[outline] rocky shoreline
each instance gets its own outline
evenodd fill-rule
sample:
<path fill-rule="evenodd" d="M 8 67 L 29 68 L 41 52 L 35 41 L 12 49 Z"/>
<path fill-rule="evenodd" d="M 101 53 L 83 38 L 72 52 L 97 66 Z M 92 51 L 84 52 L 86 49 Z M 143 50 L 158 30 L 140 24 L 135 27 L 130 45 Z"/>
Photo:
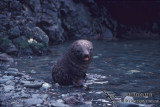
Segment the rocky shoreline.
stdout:
<path fill-rule="evenodd" d="M 143 107 L 147 106 L 152 107 L 152 105 L 138 104 L 126 102 L 118 102 L 123 98 L 116 98 L 117 102 L 113 102 L 110 100 L 98 99 L 100 100 L 90 100 L 90 101 L 83 99 L 86 97 L 86 93 L 81 92 L 76 89 L 72 92 L 68 92 L 67 94 L 64 94 L 59 91 L 59 88 L 64 88 L 57 84 L 47 83 L 43 80 L 34 79 L 29 75 L 27 75 L 24 71 L 20 71 L 16 68 L 8 68 L 4 71 L 0 71 L 0 107 L 25 107 L 52 107 L 97 107 L 96 103 L 100 102 L 103 104 L 99 104 L 99 106 L 110 107 L 114 105 L 119 105 L 119 107 L 131 107 L 129 106 L 138 107 Z M 86 84 L 92 84 L 92 82 L 94 82 L 94 80 L 89 80 Z M 80 90 L 84 90 L 88 91 L 91 89 L 83 88 Z M 132 99 L 134 99 L 131 97 L 127 97 L 123 100 L 127 100 L 127 98 Z M 71 86 L 66 86 L 69 87 L 74 88 Z M 58 98 L 55 97 L 58 95 Z M 92 81 L 91 83 L 89 81 Z M 109 92 L 112 93 L 114 92 Z"/>
<path fill-rule="evenodd" d="M 56 100 L 54 96 L 56 93 L 53 92 L 53 89 L 54 91 L 56 86 L 58 90 L 59 85 L 58 87 L 57 83 L 55 86 L 45 82 L 46 81 L 40 80 L 36 80 L 24 72 L 20 72 L 18 69 L 14 68 L 9 68 L 4 72 L 0 71 L 0 91 L 1 89 L 0 96 L 0 106 L 3 107 L 29 107 L 33 106 L 40 107 L 69 107 L 69 105 L 63 103 L 73 104 L 77 103 L 81 103 L 83 104 L 82 100 L 83 100 L 82 94 L 78 93 L 73 93 L 67 97 L 68 96 L 63 97 L 63 100 L 61 99 Z M 74 99 L 73 101 L 70 99 Z M 76 97 L 77 96 L 79 97 Z"/>

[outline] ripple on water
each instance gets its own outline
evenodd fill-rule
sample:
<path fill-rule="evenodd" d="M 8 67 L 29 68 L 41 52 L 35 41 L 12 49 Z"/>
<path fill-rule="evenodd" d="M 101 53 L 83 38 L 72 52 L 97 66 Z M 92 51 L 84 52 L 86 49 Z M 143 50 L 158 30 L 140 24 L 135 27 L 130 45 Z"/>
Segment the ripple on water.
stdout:
<path fill-rule="evenodd" d="M 74 92 L 76 91 L 88 93 L 90 94 L 86 94 L 87 101 L 91 101 L 92 99 L 97 100 L 102 103 L 103 102 L 97 99 L 105 99 L 105 94 L 104 97 L 102 92 L 101 94 L 101 89 L 105 88 L 108 90 L 121 93 L 123 92 L 132 91 L 136 92 L 140 90 L 140 91 L 145 92 L 149 92 L 149 90 L 155 90 L 153 94 L 160 90 L 160 85 L 155 83 L 160 83 L 160 75 L 159 71 L 160 67 L 160 56 L 159 58 L 160 49 L 159 40 L 155 41 L 151 40 L 138 40 L 133 41 L 122 41 L 116 42 L 96 41 L 92 41 L 94 46 L 94 57 L 88 71 L 86 84 L 90 86 L 91 90 L 88 92 L 81 89 L 77 89 L 73 87 L 67 86 L 69 87 L 64 87 L 58 88 L 58 92 L 55 87 L 54 93 L 60 96 L 69 92 Z M 57 45 L 50 47 L 52 54 L 45 56 L 36 57 L 34 56 L 30 58 L 26 57 L 16 59 L 17 63 L 16 67 L 18 67 L 19 71 L 25 71 L 30 74 L 31 71 L 31 70 L 35 70 L 36 72 L 35 74 L 31 74 L 34 78 L 42 79 L 49 83 L 52 83 L 51 70 L 51 66 L 56 63 L 56 62 L 68 48 L 71 42 L 67 42 L 61 45 Z M 93 105 L 101 107 L 100 105 L 94 103 Z M 60 98 L 55 95 L 56 99 Z M 110 104 L 106 103 L 106 106 Z M 96 98 L 94 94 L 96 94 Z"/>

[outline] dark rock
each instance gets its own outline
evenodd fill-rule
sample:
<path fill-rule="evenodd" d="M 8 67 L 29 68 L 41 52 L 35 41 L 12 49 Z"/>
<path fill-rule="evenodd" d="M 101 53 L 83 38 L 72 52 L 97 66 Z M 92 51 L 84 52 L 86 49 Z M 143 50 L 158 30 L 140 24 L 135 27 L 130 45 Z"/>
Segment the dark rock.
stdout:
<path fill-rule="evenodd" d="M 31 38 L 35 40 L 40 43 L 44 43 L 47 47 L 48 45 L 49 39 L 45 32 L 41 29 L 39 27 L 35 27 L 31 28 L 27 27 L 23 30 L 26 30 L 24 31 L 26 36 L 25 37 L 29 38 L 27 39 L 31 39 Z"/>
<path fill-rule="evenodd" d="M 13 58 L 5 53 L 1 54 L 0 55 L 0 63 L 1 61 L 4 62 L 10 62 L 10 63 L 14 62 Z"/>
<path fill-rule="evenodd" d="M 1 36 L 0 39 L 0 50 L 2 50 L 2 51 L 7 53 L 10 54 L 14 54 L 18 52 L 18 50 L 15 46 L 10 39 L 9 40 L 7 36 Z"/>
<path fill-rule="evenodd" d="M 64 102 L 67 104 L 72 105 L 79 104 L 83 104 L 84 102 L 83 94 L 79 93 L 72 93 L 67 96 L 63 97 Z"/>
<path fill-rule="evenodd" d="M 9 38 L 12 39 L 19 37 L 21 32 L 18 26 L 17 26 L 13 28 L 12 28 L 8 31 L 9 35 Z"/>
<path fill-rule="evenodd" d="M 8 75 L 17 76 L 21 76 L 26 75 L 24 73 L 14 72 L 10 71 L 9 70 Z"/>

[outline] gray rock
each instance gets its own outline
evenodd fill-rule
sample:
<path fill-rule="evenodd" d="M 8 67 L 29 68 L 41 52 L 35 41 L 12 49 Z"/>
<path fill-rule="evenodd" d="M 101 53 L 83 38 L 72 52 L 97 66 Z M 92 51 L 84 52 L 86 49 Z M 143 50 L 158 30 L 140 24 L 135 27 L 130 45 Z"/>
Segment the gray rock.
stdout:
<path fill-rule="evenodd" d="M 5 79 L 12 80 L 14 79 L 14 76 L 8 76 L 5 75 L 1 78 Z"/>
<path fill-rule="evenodd" d="M 21 80 L 20 83 L 23 84 L 30 84 L 30 81 Z"/>
<path fill-rule="evenodd" d="M 27 78 L 28 81 L 35 81 L 35 79 L 33 78 Z"/>
<path fill-rule="evenodd" d="M 17 68 L 8 68 L 7 71 L 19 72 Z"/>
<path fill-rule="evenodd" d="M 15 85 L 15 82 L 14 82 L 10 80 L 9 79 L 6 83 L 6 85 L 13 85 L 11 86 Z"/>
<path fill-rule="evenodd" d="M 21 98 L 29 98 L 30 96 L 30 95 L 23 92 L 21 94 Z"/>
<path fill-rule="evenodd" d="M 121 102 L 120 102 L 115 103 L 119 106 L 117 107 L 141 107 L 137 104 L 133 103 Z"/>
<path fill-rule="evenodd" d="M 4 88 L 4 92 L 10 92 L 10 91 L 15 89 L 15 87 L 11 85 L 5 85 Z"/>
<path fill-rule="evenodd" d="M 32 94 L 32 98 L 40 98 L 41 95 L 39 94 Z"/>
<path fill-rule="evenodd" d="M 43 103 L 44 102 L 40 99 L 31 98 L 24 101 L 28 106 L 31 106 Z"/>
<path fill-rule="evenodd" d="M 0 79 L 0 84 L 5 84 L 8 80 L 9 79 Z"/>
<path fill-rule="evenodd" d="M 9 63 L 14 62 L 13 58 L 5 53 L 1 54 L 0 55 L 0 63 L 1 61 L 4 62 L 11 62 Z"/>
<path fill-rule="evenodd" d="M 52 101 L 51 100 L 51 105 L 55 107 L 69 107 L 69 106 L 60 102 Z"/>
<path fill-rule="evenodd" d="M 35 70 L 31 70 L 32 75 L 33 74 L 36 74 L 36 71 Z"/>
<path fill-rule="evenodd" d="M 7 74 L 9 75 L 16 76 L 23 76 L 25 74 L 23 73 L 16 72 L 10 71 L 9 70 Z"/>
<path fill-rule="evenodd" d="M 63 97 L 63 99 L 65 103 L 70 105 L 79 104 L 83 104 L 84 103 L 83 92 L 82 94 L 80 93 L 70 93 L 70 94 Z"/>
<path fill-rule="evenodd" d="M 23 87 L 30 88 L 40 88 L 42 85 L 42 83 L 27 83 L 23 85 L 25 86 Z"/>

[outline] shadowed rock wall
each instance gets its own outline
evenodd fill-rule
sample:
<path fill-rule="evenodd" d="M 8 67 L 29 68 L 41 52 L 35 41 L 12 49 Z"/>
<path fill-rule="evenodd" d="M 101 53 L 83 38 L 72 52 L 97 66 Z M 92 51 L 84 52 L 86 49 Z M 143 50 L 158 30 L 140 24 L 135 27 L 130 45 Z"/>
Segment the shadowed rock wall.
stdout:
<path fill-rule="evenodd" d="M 155 38 L 159 37 L 159 18 L 160 14 L 156 11 L 160 10 L 159 6 L 160 2 L 154 2 L 148 3 L 144 1 L 140 2 L 128 2 L 124 1 L 120 2 L 116 1 L 96 0 L 1 0 L 0 3 L 0 51 L 5 52 L 11 54 L 31 54 L 42 55 L 48 52 L 48 45 L 53 44 L 61 43 L 67 40 L 78 38 L 97 39 L 112 39 L 116 37 L 121 38 L 133 39 L 138 38 Z M 140 13 L 146 13 L 143 15 Z M 147 17 L 146 19 L 143 17 Z M 143 8 L 141 7 L 146 6 Z"/>

